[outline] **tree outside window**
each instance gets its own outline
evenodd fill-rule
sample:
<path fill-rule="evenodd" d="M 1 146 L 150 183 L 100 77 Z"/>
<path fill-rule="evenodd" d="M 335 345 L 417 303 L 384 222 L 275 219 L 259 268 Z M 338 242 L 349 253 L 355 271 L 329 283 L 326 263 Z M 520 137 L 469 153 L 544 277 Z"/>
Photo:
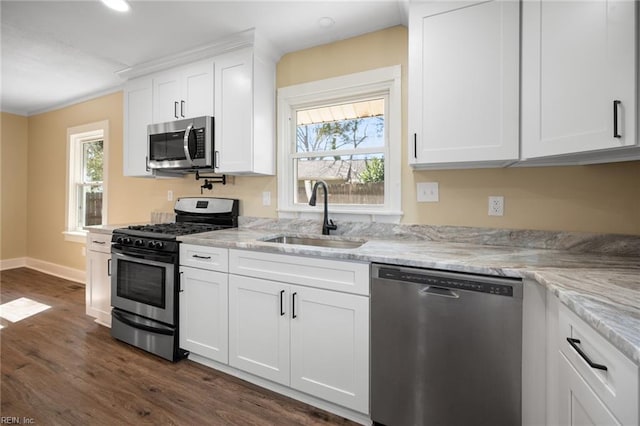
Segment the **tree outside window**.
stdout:
<path fill-rule="evenodd" d="M 78 212 L 77 218 L 79 230 L 85 226 L 96 225 L 102 224 L 103 181 L 103 140 L 82 141 L 82 174 L 81 179 L 77 182 Z"/>
<path fill-rule="evenodd" d="M 314 183 L 318 180 L 324 180 L 329 186 L 329 195 L 331 204 L 360 205 L 377 205 L 384 204 L 385 100 L 384 98 L 373 98 L 306 109 L 299 109 L 296 113 L 296 152 L 295 157 L 297 177 L 296 182 L 296 203 L 307 203 Z"/>
<path fill-rule="evenodd" d="M 105 157 L 108 135 L 108 122 L 104 121 L 67 129 L 68 139 L 68 153 L 67 228 L 65 232 L 68 240 L 82 242 L 81 235 L 85 232 L 83 228 L 87 226 L 104 224 L 106 220 L 104 212 L 106 211 L 104 200 L 105 184 Z"/>

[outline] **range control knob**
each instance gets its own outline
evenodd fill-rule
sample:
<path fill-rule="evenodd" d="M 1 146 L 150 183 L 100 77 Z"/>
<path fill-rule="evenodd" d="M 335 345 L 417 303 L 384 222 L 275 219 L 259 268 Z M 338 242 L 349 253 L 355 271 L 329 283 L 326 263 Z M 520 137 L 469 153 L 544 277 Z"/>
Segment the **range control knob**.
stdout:
<path fill-rule="evenodd" d="M 153 241 L 149 241 L 147 244 L 147 247 L 150 248 L 154 248 L 156 244 L 157 243 Z"/>
<path fill-rule="evenodd" d="M 123 243 L 126 245 L 128 245 L 132 243 L 132 242 L 131 238 L 127 237 L 126 237 L 123 239 Z"/>
<path fill-rule="evenodd" d="M 139 239 L 137 239 L 136 241 L 135 239 L 134 245 L 137 246 L 143 246 L 144 244 L 143 240 Z"/>
<path fill-rule="evenodd" d="M 116 243 L 121 244 L 122 244 L 124 239 L 122 238 L 124 237 L 117 237 L 116 239 Z"/>
<path fill-rule="evenodd" d="M 162 249 L 164 247 L 164 243 L 160 241 L 156 241 L 158 242 L 155 242 L 155 244 L 154 248 L 158 249 Z"/>

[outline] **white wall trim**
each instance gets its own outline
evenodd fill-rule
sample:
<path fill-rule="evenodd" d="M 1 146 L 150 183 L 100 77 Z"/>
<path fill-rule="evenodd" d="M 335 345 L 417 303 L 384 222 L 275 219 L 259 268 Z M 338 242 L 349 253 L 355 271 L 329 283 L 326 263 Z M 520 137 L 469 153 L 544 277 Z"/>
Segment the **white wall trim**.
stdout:
<path fill-rule="evenodd" d="M 85 284 L 86 276 L 86 272 L 83 270 L 76 269 L 37 259 L 31 258 L 26 258 L 26 267 L 32 269 L 51 275 L 71 281 L 83 284 Z"/>
<path fill-rule="evenodd" d="M 23 267 L 25 267 L 27 263 L 27 258 L 25 257 L 19 257 L 21 258 L 17 258 L 0 260 L 0 271 L 1 271 L 18 268 Z"/>

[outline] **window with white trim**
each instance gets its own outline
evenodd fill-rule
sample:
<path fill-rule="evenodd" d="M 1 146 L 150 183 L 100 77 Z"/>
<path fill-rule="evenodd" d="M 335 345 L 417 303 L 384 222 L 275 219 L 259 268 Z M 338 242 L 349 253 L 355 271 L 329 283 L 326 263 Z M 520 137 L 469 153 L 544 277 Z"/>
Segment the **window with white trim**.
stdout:
<path fill-rule="evenodd" d="M 308 83 L 278 89 L 279 139 L 278 184 L 279 192 L 278 209 L 280 217 L 313 217 L 322 208 L 324 193 L 320 190 L 316 208 L 308 205 L 313 185 L 320 180 L 326 181 L 329 190 L 328 200 L 332 216 L 341 216 L 350 220 L 368 220 L 398 222 L 401 216 L 400 163 L 401 139 L 400 65 Z"/>
<path fill-rule="evenodd" d="M 72 128 L 67 130 L 68 138 L 67 207 L 67 227 L 65 233 L 68 239 L 74 241 L 85 241 L 81 238 L 85 235 L 84 226 L 101 225 L 106 223 L 106 166 L 105 168 L 108 136 L 108 122 L 101 122 Z"/>

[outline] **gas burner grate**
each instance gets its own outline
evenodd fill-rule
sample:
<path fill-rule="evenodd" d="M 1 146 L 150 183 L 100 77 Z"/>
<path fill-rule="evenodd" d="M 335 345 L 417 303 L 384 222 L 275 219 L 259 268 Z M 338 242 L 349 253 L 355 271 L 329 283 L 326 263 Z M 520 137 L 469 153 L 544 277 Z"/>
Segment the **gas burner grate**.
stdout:
<path fill-rule="evenodd" d="M 147 225 L 133 225 L 128 227 L 130 230 L 154 233 L 174 235 L 179 236 L 218 230 L 226 228 L 225 226 L 204 223 L 182 222 L 178 222 L 174 223 L 167 223 Z"/>

